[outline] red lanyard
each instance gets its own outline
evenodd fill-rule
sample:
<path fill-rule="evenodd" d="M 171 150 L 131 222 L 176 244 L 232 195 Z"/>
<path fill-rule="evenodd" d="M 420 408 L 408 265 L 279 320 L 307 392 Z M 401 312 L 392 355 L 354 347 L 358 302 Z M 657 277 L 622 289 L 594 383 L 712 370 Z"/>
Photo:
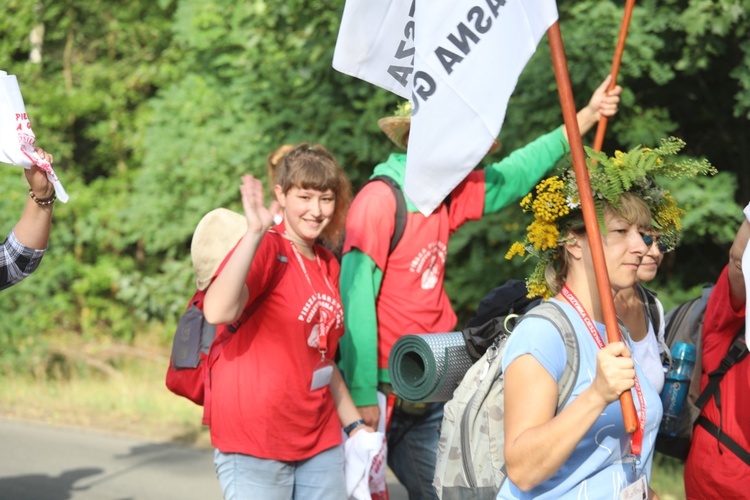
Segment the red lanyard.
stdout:
<path fill-rule="evenodd" d="M 318 351 L 324 356 L 327 351 L 327 343 L 329 327 L 331 322 L 328 319 L 328 315 L 325 309 L 321 306 L 318 294 L 313 285 L 303 260 L 293 241 L 290 241 L 290 245 L 312 291 L 318 306 L 319 321 L 318 338 Z M 321 269 L 321 273 L 325 282 L 334 297 L 335 292 L 328 279 L 327 275 L 323 273 L 320 259 L 313 247 L 313 251 L 319 269 Z"/>
<path fill-rule="evenodd" d="M 588 314 L 572 291 L 565 285 L 561 292 L 564 297 L 579 314 L 591 336 L 597 345 L 599 349 L 605 348 L 605 344 L 595 326 L 593 321 Z M 645 400 L 637 376 L 635 377 L 635 388 L 641 410 L 638 429 L 634 432 L 631 438 L 631 450 L 634 455 L 640 455 L 641 451 L 644 431 L 645 427 L 646 407 Z"/>

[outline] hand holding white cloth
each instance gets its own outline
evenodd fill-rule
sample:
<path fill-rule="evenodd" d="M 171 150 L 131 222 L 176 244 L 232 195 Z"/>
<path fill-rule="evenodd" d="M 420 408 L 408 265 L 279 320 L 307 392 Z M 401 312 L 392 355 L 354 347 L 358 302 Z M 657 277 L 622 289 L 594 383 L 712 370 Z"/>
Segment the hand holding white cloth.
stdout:
<path fill-rule="evenodd" d="M 55 173 L 50 163 L 40 156 L 35 150 L 35 138 L 16 77 L 8 74 L 4 71 L 0 71 L 0 161 L 29 169 L 33 164 L 45 171 L 49 180 L 53 185 L 58 199 L 63 202 L 67 202 L 69 197 Z"/>
<path fill-rule="evenodd" d="M 750 344 L 750 315 L 748 309 L 747 300 L 750 295 L 750 244 L 748 244 L 745 249 L 742 260 L 742 268 L 746 291 L 746 324 L 745 335 L 746 343 Z M 750 221 L 750 203 L 744 208 L 744 213 L 749 223 Z"/>
<path fill-rule="evenodd" d="M 347 497 L 352 500 L 361 500 L 380 499 L 384 500 L 388 499 L 386 476 L 386 438 L 382 432 L 374 432 L 358 431 L 353 437 L 346 440 L 344 444 L 345 460 L 345 469 Z"/>

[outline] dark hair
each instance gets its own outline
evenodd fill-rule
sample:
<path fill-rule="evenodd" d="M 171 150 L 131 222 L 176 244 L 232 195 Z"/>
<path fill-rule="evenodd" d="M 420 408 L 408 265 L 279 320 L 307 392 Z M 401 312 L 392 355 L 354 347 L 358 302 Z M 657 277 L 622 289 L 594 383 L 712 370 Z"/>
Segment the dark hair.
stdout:
<path fill-rule="evenodd" d="M 331 190 L 335 197 L 335 210 L 330 222 L 321 235 L 321 239 L 331 247 L 335 248 L 339 246 L 343 235 L 347 212 L 352 198 L 352 188 L 344 170 L 329 151 L 321 145 L 306 143 L 302 143 L 287 153 L 282 162 L 277 168 L 279 178 L 277 183 L 285 194 L 293 187 L 323 191 Z"/>

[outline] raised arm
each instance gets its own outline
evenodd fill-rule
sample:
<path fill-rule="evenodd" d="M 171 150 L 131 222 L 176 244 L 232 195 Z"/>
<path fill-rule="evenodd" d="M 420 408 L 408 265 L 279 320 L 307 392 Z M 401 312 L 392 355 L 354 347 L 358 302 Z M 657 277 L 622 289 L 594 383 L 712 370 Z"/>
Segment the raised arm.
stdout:
<path fill-rule="evenodd" d="M 261 181 L 249 175 L 244 175 L 240 188 L 243 207 L 248 223 L 247 231 L 238 244 L 234 252 L 220 273 L 209 287 L 204 300 L 204 314 L 207 321 L 213 324 L 224 324 L 233 322 L 239 318 L 249 297 L 249 293 L 246 282 L 252 261 L 263 237 L 273 221 L 273 215 L 276 211 L 278 204 L 274 200 L 267 209 L 264 205 L 263 185 Z"/>
<path fill-rule="evenodd" d="M 596 125 L 602 116 L 610 117 L 615 115 L 618 111 L 619 95 L 623 89 L 619 85 L 614 87 L 611 91 L 607 90 L 611 80 L 611 75 L 608 75 L 592 95 L 588 104 L 577 113 L 577 121 L 581 136 L 585 134 L 595 125 Z M 563 126 L 563 134 L 566 140 L 568 139 L 567 130 Z"/>
<path fill-rule="evenodd" d="M 569 148 L 566 127 L 559 127 L 514 151 L 504 159 L 485 168 L 485 187 L 484 214 L 494 213 L 524 196 L 551 170 Z M 580 131 L 583 135 L 595 125 L 601 116 L 612 116 L 617 113 L 621 87 L 618 86 L 608 93 L 607 88 L 611 77 L 607 77 L 594 92 L 588 104 L 578 112 L 577 117 Z"/>
<path fill-rule="evenodd" d="M 54 198 L 54 188 L 47 178 L 46 173 L 35 165 L 24 171 L 26 179 L 31 190 L 21 218 L 15 226 L 13 232 L 20 243 L 25 247 L 38 250 L 45 249 L 48 242 L 51 226 L 52 213 Z M 52 164 L 53 156 L 40 148 L 36 148 L 37 153 Z"/>

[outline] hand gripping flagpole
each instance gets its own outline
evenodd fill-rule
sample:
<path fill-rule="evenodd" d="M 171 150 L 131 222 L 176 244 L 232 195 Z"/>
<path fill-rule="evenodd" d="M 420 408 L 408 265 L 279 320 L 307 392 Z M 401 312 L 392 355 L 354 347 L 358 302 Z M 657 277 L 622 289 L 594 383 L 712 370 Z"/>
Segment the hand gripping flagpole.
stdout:
<path fill-rule="evenodd" d="M 620 30 L 610 71 L 611 79 L 609 86 L 608 91 L 612 90 L 616 86 L 617 78 L 625 45 L 627 34 L 632 16 L 632 12 L 635 4 L 635 0 L 626 0 L 625 8 Z M 602 115 L 599 120 L 593 145 L 594 151 L 601 151 L 608 122 L 608 117 Z"/>
<path fill-rule="evenodd" d="M 559 24 L 555 22 L 547 31 L 564 120 L 568 135 L 575 176 L 577 182 L 585 226 L 592 256 L 597 286 L 603 310 L 608 342 L 618 342 L 622 340 L 617 321 L 613 297 L 609 292 L 610 286 L 599 226 L 590 184 L 580 132 L 577 122 L 575 106 Z M 631 433 L 635 432 L 638 426 L 638 420 L 631 391 L 625 391 L 620 396 L 620 400 L 626 432 Z"/>

